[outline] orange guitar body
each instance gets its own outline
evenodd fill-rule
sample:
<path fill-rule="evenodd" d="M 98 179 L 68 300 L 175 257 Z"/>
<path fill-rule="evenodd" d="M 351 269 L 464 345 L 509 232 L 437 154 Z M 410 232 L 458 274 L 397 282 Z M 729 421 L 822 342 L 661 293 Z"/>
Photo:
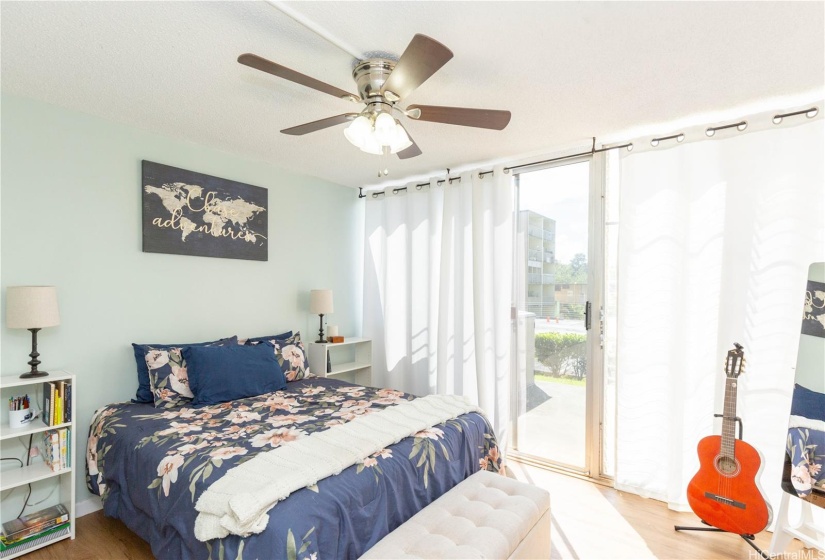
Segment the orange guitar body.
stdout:
<path fill-rule="evenodd" d="M 735 464 L 721 455 L 722 437 L 714 435 L 703 438 L 697 447 L 700 464 L 699 470 L 688 485 L 687 492 L 688 501 L 695 514 L 705 522 L 717 528 L 737 534 L 755 534 L 765 529 L 769 523 L 770 517 L 769 508 L 756 483 L 762 462 L 758 450 L 741 440 L 734 440 Z"/>

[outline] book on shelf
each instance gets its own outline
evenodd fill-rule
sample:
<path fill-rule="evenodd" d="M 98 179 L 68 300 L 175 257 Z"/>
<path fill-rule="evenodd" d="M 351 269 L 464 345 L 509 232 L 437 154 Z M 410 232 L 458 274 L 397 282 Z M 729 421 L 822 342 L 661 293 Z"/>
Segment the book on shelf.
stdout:
<path fill-rule="evenodd" d="M 55 425 L 61 423 L 62 413 L 61 415 L 63 400 L 63 389 L 64 391 L 63 380 L 55 382 L 56 388 L 56 398 L 55 417 L 54 421 L 52 425 Z"/>
<path fill-rule="evenodd" d="M 58 381 L 43 382 L 43 412 L 42 417 L 45 424 L 51 426 L 67 423 L 71 421 L 72 402 L 72 386 L 71 381 L 63 380 Z"/>
<path fill-rule="evenodd" d="M 64 422 L 71 422 L 72 414 L 72 386 L 71 382 L 67 381 L 65 385 L 65 402 L 66 404 L 64 414 Z"/>
<path fill-rule="evenodd" d="M 4 543 L 9 544 L 18 543 L 22 540 L 30 536 L 34 536 L 61 524 L 66 524 L 69 520 L 69 513 L 66 507 L 61 504 L 24 516 L 14 519 L 3 524 L 3 534 L 2 539 Z"/>
<path fill-rule="evenodd" d="M 43 384 L 43 402 L 42 415 L 43 421 L 46 425 L 50 425 L 51 421 L 51 410 L 52 396 L 53 386 L 48 381 Z"/>
<path fill-rule="evenodd" d="M 40 452 L 46 464 L 53 471 L 57 471 L 71 467 L 70 457 L 71 457 L 69 448 L 71 429 L 65 427 L 54 430 L 47 430 L 41 433 L 42 437 Z"/>
<path fill-rule="evenodd" d="M 42 438 L 40 451 L 45 463 L 53 471 L 59 470 L 59 460 L 55 454 L 55 450 L 58 444 L 58 434 L 54 431 L 49 430 L 42 432 L 41 436 Z"/>
<path fill-rule="evenodd" d="M 0 552 L 15 548 L 39 539 L 43 539 L 70 527 L 70 522 L 66 522 L 48 528 L 34 534 L 14 540 L 7 540 L 4 535 L 0 535 Z"/>
<path fill-rule="evenodd" d="M 60 463 L 65 466 L 66 464 L 66 429 L 58 429 L 59 439 L 59 445 Z"/>

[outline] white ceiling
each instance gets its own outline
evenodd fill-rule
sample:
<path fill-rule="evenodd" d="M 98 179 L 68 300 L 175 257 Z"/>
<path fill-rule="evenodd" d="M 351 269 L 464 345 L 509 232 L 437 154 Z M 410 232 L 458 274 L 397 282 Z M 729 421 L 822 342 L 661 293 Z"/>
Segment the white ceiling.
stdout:
<path fill-rule="evenodd" d="M 405 100 L 411 103 L 505 109 L 513 113 L 509 127 L 501 132 L 406 120 L 405 125 L 425 154 L 407 161 L 391 160 L 391 179 L 418 175 L 480 162 L 539 152 L 658 123 L 794 94 L 822 96 L 824 79 L 824 2 L 294 2 L 289 5 L 359 50 L 401 53 L 416 32 L 438 39 L 454 52 L 455 58 Z M 381 158 L 361 153 L 344 139 L 342 125 L 301 137 L 281 135 L 280 129 L 353 110 L 354 105 L 237 64 L 237 56 L 249 51 L 344 89 L 356 92 L 351 76 L 352 57 L 264 2 L 1 2 L 2 90 L 266 161 L 291 170 L 354 187 L 381 182 L 375 177 Z"/>

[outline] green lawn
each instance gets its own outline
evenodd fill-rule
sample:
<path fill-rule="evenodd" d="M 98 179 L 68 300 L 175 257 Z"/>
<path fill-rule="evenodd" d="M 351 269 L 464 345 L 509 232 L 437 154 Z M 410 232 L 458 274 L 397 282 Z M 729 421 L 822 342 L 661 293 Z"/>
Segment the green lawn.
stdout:
<path fill-rule="evenodd" d="M 556 377 L 540 372 L 535 372 L 535 379 L 538 381 L 580 386 L 585 386 L 586 382 L 585 378 L 579 379 L 566 376 Z"/>

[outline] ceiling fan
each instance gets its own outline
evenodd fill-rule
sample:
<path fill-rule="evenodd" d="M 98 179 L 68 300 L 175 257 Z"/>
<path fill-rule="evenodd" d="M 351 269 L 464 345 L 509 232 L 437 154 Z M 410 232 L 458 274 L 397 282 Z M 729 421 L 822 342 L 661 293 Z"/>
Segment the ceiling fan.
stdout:
<path fill-rule="evenodd" d="M 404 99 L 452 58 L 454 54 L 438 41 L 417 33 L 397 61 L 385 57 L 362 60 L 354 68 L 352 73 L 360 95 L 353 94 L 248 52 L 238 57 L 239 63 L 336 97 L 366 105 L 360 113 L 347 113 L 280 130 L 286 135 L 302 135 L 351 121 L 344 133 L 347 139 L 365 152 L 376 154 L 395 153 L 401 160 L 419 156 L 422 152 L 393 113 L 397 112 L 415 120 L 498 130 L 505 129 L 512 115 L 508 111 L 425 105 L 400 106 Z"/>

